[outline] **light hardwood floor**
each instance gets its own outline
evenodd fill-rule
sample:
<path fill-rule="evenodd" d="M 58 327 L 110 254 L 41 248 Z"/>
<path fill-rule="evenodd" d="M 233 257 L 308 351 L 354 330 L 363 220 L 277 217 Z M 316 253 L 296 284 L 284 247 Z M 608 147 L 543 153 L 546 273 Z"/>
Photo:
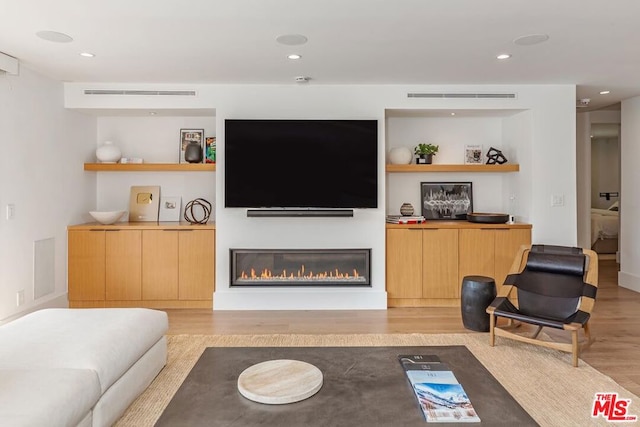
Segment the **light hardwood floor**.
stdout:
<path fill-rule="evenodd" d="M 466 333 L 471 332 L 463 327 L 459 308 L 392 308 L 387 310 L 332 311 L 214 311 L 201 309 L 168 310 L 170 327 L 169 334 L 314 334 L 417 333 Z M 618 265 L 612 260 L 600 260 L 599 288 L 591 323 L 592 333 L 597 341 L 580 356 L 583 360 L 601 372 L 611 377 L 636 395 L 640 396 L 640 294 L 617 286 Z M 566 338 L 546 327 L 544 331 L 558 339 Z"/>

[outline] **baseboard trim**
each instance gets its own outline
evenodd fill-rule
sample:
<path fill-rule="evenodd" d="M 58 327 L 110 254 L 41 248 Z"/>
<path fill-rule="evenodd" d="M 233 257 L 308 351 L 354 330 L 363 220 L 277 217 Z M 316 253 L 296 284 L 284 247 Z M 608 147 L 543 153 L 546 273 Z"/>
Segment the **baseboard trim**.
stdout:
<path fill-rule="evenodd" d="M 618 274 L 618 282 L 619 286 L 640 293 L 640 277 L 626 272 L 620 271 Z"/>

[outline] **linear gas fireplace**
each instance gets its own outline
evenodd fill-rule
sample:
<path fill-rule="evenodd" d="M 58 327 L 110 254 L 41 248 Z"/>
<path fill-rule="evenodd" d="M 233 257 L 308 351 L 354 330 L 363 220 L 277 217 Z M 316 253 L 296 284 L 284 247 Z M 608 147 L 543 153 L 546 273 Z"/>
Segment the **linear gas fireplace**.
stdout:
<path fill-rule="evenodd" d="M 321 249 L 317 250 L 303 249 L 230 249 L 231 267 L 230 271 L 231 287 L 245 286 L 323 286 L 356 287 L 371 286 L 370 261 L 371 249 Z"/>

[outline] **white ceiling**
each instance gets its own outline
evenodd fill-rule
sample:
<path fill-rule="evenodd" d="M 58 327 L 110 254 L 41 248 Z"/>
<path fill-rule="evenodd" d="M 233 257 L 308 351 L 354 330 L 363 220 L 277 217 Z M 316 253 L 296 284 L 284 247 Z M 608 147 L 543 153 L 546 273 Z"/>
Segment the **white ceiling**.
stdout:
<path fill-rule="evenodd" d="M 589 109 L 600 108 L 640 94 L 640 23 L 640 0 L 182 0 L 0 0 L 0 51 L 19 59 L 21 64 L 58 80 L 80 82 L 233 83 L 295 84 L 295 76 L 309 76 L 313 85 L 332 84 L 577 84 L 577 98 L 591 98 Z M 54 43 L 37 38 L 35 33 L 44 30 L 64 32 L 74 39 L 72 43 Z M 531 46 L 522 46 L 512 43 L 517 37 L 539 33 L 549 34 L 548 42 Z M 277 44 L 276 37 L 285 34 L 303 34 L 309 41 L 300 47 Z M 506 61 L 497 61 L 495 55 L 508 51 L 514 56 Z M 285 57 L 291 53 L 299 53 L 303 58 L 294 62 Z M 93 52 L 95 58 L 82 58 L 79 52 Z M 598 95 L 604 89 L 612 91 L 610 95 Z"/>

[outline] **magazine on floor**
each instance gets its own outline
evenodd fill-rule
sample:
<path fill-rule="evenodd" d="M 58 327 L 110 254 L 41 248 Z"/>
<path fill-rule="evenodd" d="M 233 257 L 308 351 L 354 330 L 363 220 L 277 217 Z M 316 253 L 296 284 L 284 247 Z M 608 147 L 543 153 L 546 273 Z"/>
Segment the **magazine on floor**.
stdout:
<path fill-rule="evenodd" d="M 436 355 L 399 355 L 398 359 L 411 385 L 418 403 L 427 422 L 455 422 L 460 423 L 467 422 L 472 423 L 481 421 L 473 407 L 466 393 L 447 364 L 441 362 Z"/>

